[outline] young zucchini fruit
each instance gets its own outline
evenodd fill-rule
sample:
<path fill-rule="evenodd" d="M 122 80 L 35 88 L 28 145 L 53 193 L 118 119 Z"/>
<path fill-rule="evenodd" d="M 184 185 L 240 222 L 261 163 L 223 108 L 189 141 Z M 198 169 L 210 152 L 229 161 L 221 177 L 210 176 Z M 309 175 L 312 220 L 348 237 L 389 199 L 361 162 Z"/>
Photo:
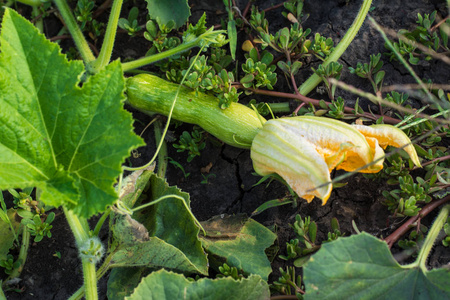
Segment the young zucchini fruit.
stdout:
<path fill-rule="evenodd" d="M 218 105 L 219 101 L 216 97 L 203 93 L 194 91 L 188 88 L 181 86 L 171 118 L 187 123 L 198 125 L 211 134 L 229 145 L 240 148 L 250 149 L 251 144 L 259 129 L 266 120 L 262 117 L 257 115 L 255 111 L 241 104 L 233 103 L 226 109 L 220 109 Z M 147 74 L 140 74 L 127 79 L 127 102 L 133 107 L 145 113 L 159 113 L 167 116 L 169 113 L 177 92 L 179 85 L 167 81 L 155 76 Z"/>

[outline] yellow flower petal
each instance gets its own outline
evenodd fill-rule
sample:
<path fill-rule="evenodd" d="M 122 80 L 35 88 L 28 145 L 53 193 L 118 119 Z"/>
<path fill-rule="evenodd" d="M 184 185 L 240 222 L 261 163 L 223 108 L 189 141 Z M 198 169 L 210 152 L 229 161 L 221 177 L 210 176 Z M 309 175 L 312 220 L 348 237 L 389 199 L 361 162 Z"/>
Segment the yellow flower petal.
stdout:
<path fill-rule="evenodd" d="M 416 166 L 421 167 L 419 159 L 414 147 L 409 138 L 402 130 L 396 127 L 390 125 L 383 124 L 379 124 L 375 125 L 368 126 L 360 125 L 352 125 L 366 137 L 374 138 L 378 141 L 381 147 L 385 148 L 389 145 L 399 148 L 403 147 L 403 148 L 408 154 L 413 162 Z"/>
<path fill-rule="evenodd" d="M 315 196 L 322 199 L 324 205 L 329 197 L 332 189 L 331 180 L 327 164 L 321 155 L 316 150 L 316 146 L 298 134 L 298 130 L 286 125 L 283 121 L 290 118 L 267 121 L 252 142 L 251 153 L 254 168 L 257 173 L 263 176 L 276 173 L 282 177 L 298 195 L 310 202 Z"/>

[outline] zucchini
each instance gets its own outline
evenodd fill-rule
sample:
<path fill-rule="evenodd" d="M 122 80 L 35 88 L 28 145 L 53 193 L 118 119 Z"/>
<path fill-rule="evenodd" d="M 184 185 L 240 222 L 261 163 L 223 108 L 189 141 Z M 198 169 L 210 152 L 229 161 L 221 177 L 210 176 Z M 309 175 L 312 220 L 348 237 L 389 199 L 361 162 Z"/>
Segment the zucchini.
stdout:
<path fill-rule="evenodd" d="M 233 103 L 226 109 L 220 109 L 218 105 L 219 101 L 216 97 L 181 86 L 175 106 L 172 114 L 172 118 L 187 123 L 198 125 L 211 134 L 229 145 L 240 148 L 250 149 L 251 144 L 259 129 L 266 120 L 262 117 L 257 115 L 255 111 L 241 104 Z M 179 85 L 167 81 L 155 76 L 147 74 L 140 74 L 127 79 L 127 102 L 133 107 L 145 113 L 156 113 L 168 115 L 178 89 Z"/>

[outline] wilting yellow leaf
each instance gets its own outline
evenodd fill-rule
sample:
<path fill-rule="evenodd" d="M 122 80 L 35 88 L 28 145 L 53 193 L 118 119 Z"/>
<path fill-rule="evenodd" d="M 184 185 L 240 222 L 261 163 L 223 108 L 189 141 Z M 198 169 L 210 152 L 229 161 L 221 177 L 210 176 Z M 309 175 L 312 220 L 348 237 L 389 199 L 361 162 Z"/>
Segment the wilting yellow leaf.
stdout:
<path fill-rule="evenodd" d="M 295 23 L 299 23 L 299 22 L 296 18 L 292 13 L 288 13 L 287 16 L 287 18 L 290 22 Z"/>
<path fill-rule="evenodd" d="M 254 49 L 254 47 L 250 40 L 245 40 L 242 45 L 242 50 L 243 50 L 247 52 L 249 52 L 253 47 Z"/>

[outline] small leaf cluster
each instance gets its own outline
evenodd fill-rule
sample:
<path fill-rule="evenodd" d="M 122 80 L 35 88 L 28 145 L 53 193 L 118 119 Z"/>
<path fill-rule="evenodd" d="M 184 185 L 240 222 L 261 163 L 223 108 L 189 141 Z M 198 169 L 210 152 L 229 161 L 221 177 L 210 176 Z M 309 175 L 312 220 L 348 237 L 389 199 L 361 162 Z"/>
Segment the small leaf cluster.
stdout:
<path fill-rule="evenodd" d="M 272 90 L 277 80 L 277 75 L 275 72 L 276 66 L 271 64 L 273 60 L 273 55 L 268 52 L 263 52 L 260 59 L 259 59 L 257 50 L 253 47 L 246 56 L 246 62 L 242 66 L 242 70 L 244 71 L 245 75 L 240 81 L 242 85 L 246 88 L 255 88 L 266 87 L 271 90 Z"/>
<path fill-rule="evenodd" d="M 416 229 L 411 231 L 409 235 L 406 239 L 398 241 L 398 243 L 399 247 L 405 250 L 411 255 L 411 254 L 415 254 L 419 252 L 421 245 L 428 230 L 428 227 L 424 226 L 425 225 L 420 224 Z"/>
<path fill-rule="evenodd" d="M 346 120 L 349 119 L 353 119 L 357 118 L 357 113 L 351 114 L 345 113 L 345 100 L 340 96 L 335 99 L 332 99 L 330 104 L 323 100 L 320 100 L 318 108 L 317 108 L 311 104 L 307 106 L 303 107 L 299 110 L 298 115 L 308 115 L 321 116 L 326 115 L 333 118 Z"/>
<path fill-rule="evenodd" d="M 296 20 L 298 22 L 302 20 L 303 16 L 303 14 L 304 0 L 287 0 L 289 1 L 284 2 L 284 8 L 288 10 L 290 12 L 282 12 L 282 15 L 292 22 L 295 23 Z M 296 19 L 291 19 L 293 18 L 288 14 L 290 14 Z"/>
<path fill-rule="evenodd" d="M 303 299 L 302 295 L 304 288 L 302 284 L 302 275 L 296 275 L 295 267 L 291 266 L 287 266 L 286 271 L 282 268 L 278 268 L 282 276 L 272 283 L 270 287 L 274 290 L 284 295 L 296 295 L 298 299 Z"/>
<path fill-rule="evenodd" d="M 150 55 L 164 51 L 175 47 L 179 45 L 181 41 L 178 37 L 174 36 L 168 36 L 171 31 L 175 28 L 175 22 L 171 20 L 168 24 L 163 24 L 159 26 L 157 22 L 153 20 L 149 20 L 146 24 L 146 30 L 144 33 L 144 38 L 149 41 L 152 42 L 152 46 L 149 50 L 146 55 Z"/>
<path fill-rule="evenodd" d="M 239 101 L 239 96 L 243 93 L 237 91 L 236 87 L 232 85 L 235 80 L 235 78 L 232 72 L 228 72 L 225 68 L 231 61 L 231 60 L 226 59 L 230 57 L 228 55 L 223 57 L 217 62 L 209 62 L 207 56 L 200 56 L 193 64 L 193 69 L 186 78 L 184 85 L 197 91 L 201 91 L 205 92 L 210 91 L 216 94 L 219 101 L 219 107 L 223 109 L 229 107 L 231 103 Z M 184 70 L 180 73 L 173 69 L 172 69 L 170 73 L 166 73 L 169 78 L 173 80 L 181 79 L 185 74 L 187 72 Z M 216 59 L 223 53 L 216 52 Z"/>
<path fill-rule="evenodd" d="M 231 267 L 225 263 L 223 265 L 218 268 L 220 273 L 215 277 L 219 278 L 230 277 L 236 280 L 240 280 L 245 277 L 244 276 L 236 267 Z"/>
<path fill-rule="evenodd" d="M 5 260 L 0 260 L 0 267 L 4 268 L 5 269 L 4 272 L 8 275 L 12 273 L 13 271 L 21 266 L 21 262 L 19 260 L 15 261 L 14 262 L 14 257 L 10 254 L 8 254 Z"/>
<path fill-rule="evenodd" d="M 203 137 L 203 131 L 196 129 L 194 129 L 191 133 L 187 131 L 183 131 L 182 135 L 180 137 L 178 143 L 174 143 L 173 145 L 177 150 L 177 152 L 181 152 L 188 151 L 188 155 L 187 162 L 191 162 L 195 157 L 201 155 L 201 151 L 205 148 L 206 144 Z"/>
<path fill-rule="evenodd" d="M 375 93 L 381 91 L 382 86 L 385 74 L 385 71 L 381 70 L 383 66 L 383 61 L 379 59 L 381 59 L 381 52 L 376 55 L 370 55 L 370 62 L 362 64 L 363 63 L 358 62 L 356 68 L 349 67 L 350 72 L 362 78 L 368 79 L 372 85 L 373 89 Z"/>
<path fill-rule="evenodd" d="M 99 22 L 93 18 L 93 10 L 95 5 L 95 1 L 91 0 L 78 0 L 74 13 L 76 18 L 80 25 L 81 30 L 89 32 L 93 39 L 98 37 L 103 34 L 104 23 Z"/>
<path fill-rule="evenodd" d="M 330 62 L 325 68 L 322 64 L 318 66 L 318 70 L 314 69 L 313 70 L 323 81 L 328 92 L 328 95 L 331 100 L 334 100 L 335 96 L 336 85 L 331 84 L 330 79 L 333 78 L 337 80 L 339 80 L 342 72 L 343 65 L 340 64 L 336 62 Z"/>
<path fill-rule="evenodd" d="M 446 235 L 442 241 L 442 243 L 445 247 L 449 247 L 450 245 L 450 217 L 448 217 L 446 222 L 443 228 L 444 230 L 445 235 Z"/>
<path fill-rule="evenodd" d="M 52 235 L 51 230 L 54 226 L 50 225 L 53 221 L 55 217 L 55 213 L 51 212 L 44 221 L 42 220 L 40 215 L 36 214 L 32 219 L 23 219 L 22 222 L 28 229 L 31 235 L 35 237 L 33 242 L 40 242 L 46 235 L 49 239 Z"/>
<path fill-rule="evenodd" d="M 334 43 L 332 39 L 321 36 L 319 33 L 316 33 L 314 37 L 314 43 L 312 43 L 308 49 L 313 52 L 316 56 L 323 60 L 329 56 L 334 49 Z"/>
<path fill-rule="evenodd" d="M 316 243 L 317 231 L 317 224 L 308 217 L 302 219 L 300 215 L 296 215 L 296 221 L 290 226 L 293 228 L 296 238 L 289 241 L 286 246 L 287 255 L 279 255 L 280 258 L 286 260 L 295 259 L 294 264 L 296 267 L 300 267 L 309 259 L 309 255 L 317 251 L 320 247 L 320 245 Z M 327 242 L 335 240 L 342 235 L 340 231 L 339 221 L 334 217 L 331 221 L 331 232 L 328 232 L 326 243 Z"/>
<path fill-rule="evenodd" d="M 259 11 L 254 5 L 251 11 L 251 15 L 249 20 L 250 24 L 255 31 L 257 31 L 259 39 L 258 42 L 261 42 L 262 49 L 269 47 L 278 52 L 299 58 L 308 53 L 312 41 L 307 40 L 307 36 L 311 33 L 310 29 L 303 30 L 303 29 L 299 22 L 294 22 L 290 28 L 284 27 L 278 31 L 273 36 L 269 31 L 267 18 L 266 20 L 264 11 Z"/>
<path fill-rule="evenodd" d="M 128 35 L 133 36 L 142 29 L 138 24 L 138 22 L 137 18 L 139 14 L 139 11 L 137 7 L 134 7 L 130 9 L 128 16 L 128 18 L 120 18 L 118 22 L 118 26 L 123 29 L 127 31 Z"/>
<path fill-rule="evenodd" d="M 428 195 L 430 188 L 434 183 L 434 181 L 428 182 L 419 177 L 416 178 L 417 184 L 410 174 L 403 176 L 399 177 L 399 189 L 395 189 L 391 191 L 383 191 L 382 193 L 386 200 L 384 204 L 388 206 L 388 209 L 396 214 L 396 216 L 416 216 L 420 212 L 420 208 L 418 206 L 419 202 L 426 203 L 431 202 L 431 197 Z"/>
<path fill-rule="evenodd" d="M 418 25 L 413 31 L 401 30 L 400 29 L 399 34 L 412 41 L 412 43 L 408 43 L 402 40 L 393 43 L 394 49 L 412 64 L 414 65 L 419 63 L 421 58 L 427 60 L 431 60 L 432 56 L 417 49 L 417 47 L 413 44 L 416 42 L 423 45 L 433 51 L 438 52 L 442 50 L 447 51 L 449 50 L 448 43 L 448 35 L 441 25 L 437 31 L 431 26 L 435 23 L 437 11 L 435 11 L 430 14 L 425 14 L 422 16 L 419 12 L 417 21 Z M 391 59 L 397 60 L 395 52 L 386 45 L 385 46 L 390 52 L 385 53 Z M 450 25 L 450 20 L 446 19 L 445 25 Z"/>

